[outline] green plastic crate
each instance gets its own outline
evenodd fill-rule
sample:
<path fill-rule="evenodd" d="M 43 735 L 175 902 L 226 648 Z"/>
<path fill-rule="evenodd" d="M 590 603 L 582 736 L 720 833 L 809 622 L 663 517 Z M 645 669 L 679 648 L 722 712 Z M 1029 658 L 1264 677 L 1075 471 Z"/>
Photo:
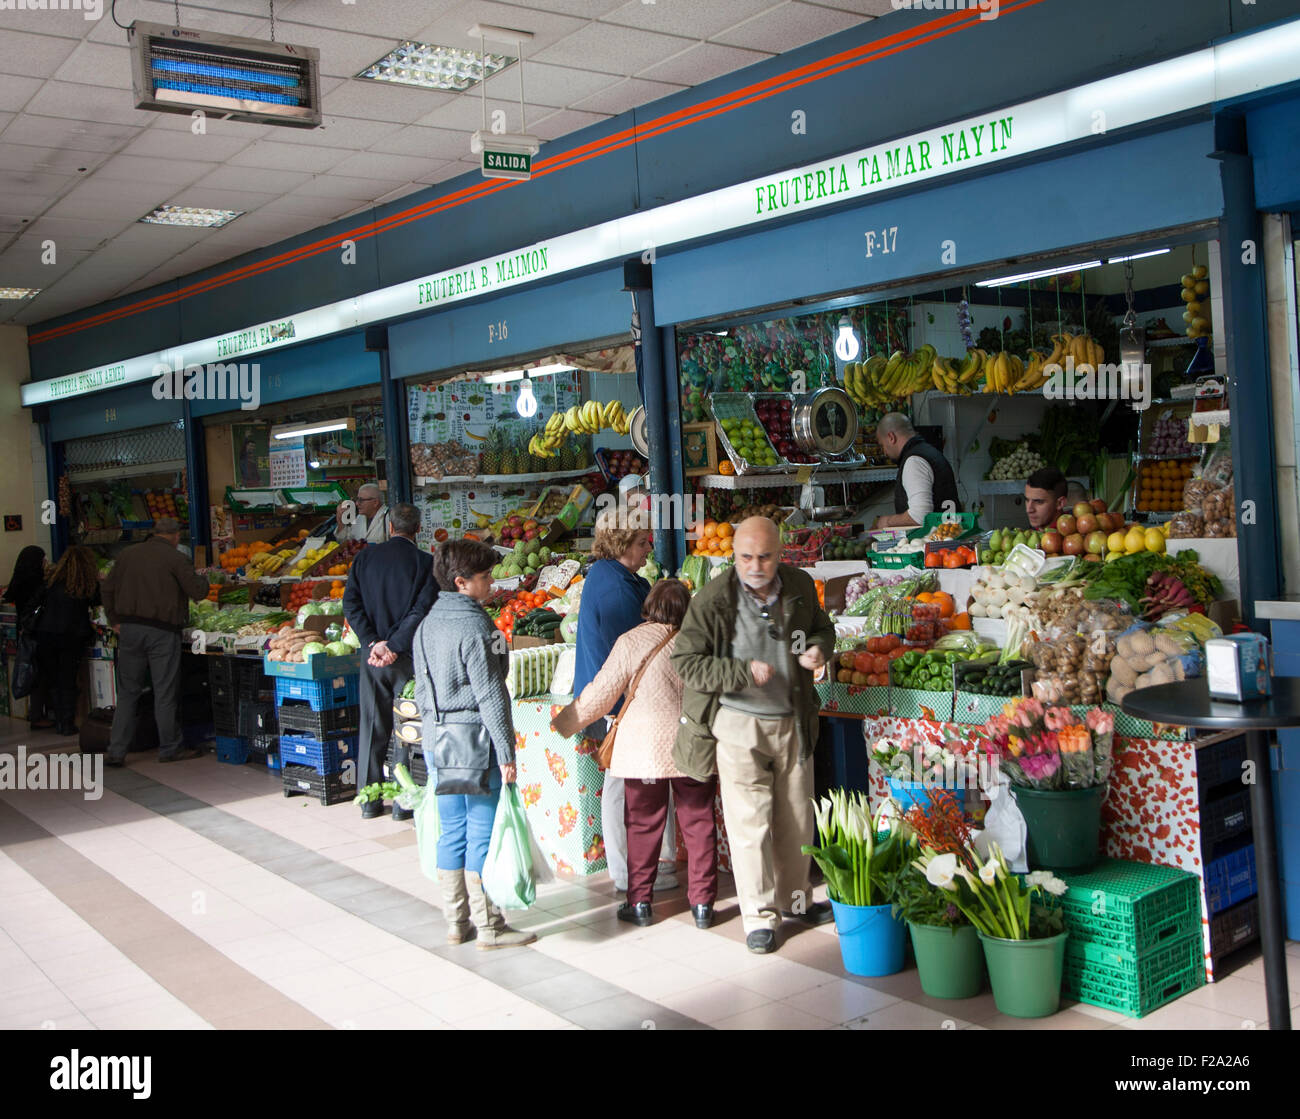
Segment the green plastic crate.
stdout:
<path fill-rule="evenodd" d="M 1017 697 L 989 696 L 960 690 L 956 692 L 953 721 L 960 724 L 973 725 L 982 725 L 990 718 L 1001 713 L 1003 706 Z"/>
<path fill-rule="evenodd" d="M 1124 960 L 1140 961 L 1166 944 L 1193 933 L 1200 936 L 1201 918 L 1199 879 L 1193 874 L 1179 869 L 1131 861 L 1109 860 L 1085 874 L 1063 876 L 1069 888 L 1061 900 L 1070 932 L 1068 951 L 1086 945 L 1096 945 Z"/>
<path fill-rule="evenodd" d="M 890 686 L 888 690 L 890 710 L 894 715 L 905 718 L 915 718 L 932 719 L 942 722 L 951 722 L 953 714 L 953 693 L 949 691 L 928 691 Z"/>
<path fill-rule="evenodd" d="M 1177 939 L 1149 954 L 1138 963 L 1102 945 L 1068 943 L 1064 963 L 1062 993 L 1079 1001 L 1113 1010 L 1130 1017 L 1139 1018 L 1205 983 L 1204 944 L 1199 926 L 1195 932 Z"/>

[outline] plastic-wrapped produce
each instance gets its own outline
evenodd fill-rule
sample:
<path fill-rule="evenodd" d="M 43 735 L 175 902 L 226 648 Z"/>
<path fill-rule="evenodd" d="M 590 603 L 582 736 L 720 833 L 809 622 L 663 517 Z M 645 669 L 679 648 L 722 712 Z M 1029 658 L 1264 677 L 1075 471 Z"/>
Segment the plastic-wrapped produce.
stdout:
<path fill-rule="evenodd" d="M 1190 510 L 1185 510 L 1174 515 L 1170 520 L 1169 537 L 1181 539 L 1192 538 L 1200 538 L 1206 536 L 1204 518 L 1200 513 Z"/>

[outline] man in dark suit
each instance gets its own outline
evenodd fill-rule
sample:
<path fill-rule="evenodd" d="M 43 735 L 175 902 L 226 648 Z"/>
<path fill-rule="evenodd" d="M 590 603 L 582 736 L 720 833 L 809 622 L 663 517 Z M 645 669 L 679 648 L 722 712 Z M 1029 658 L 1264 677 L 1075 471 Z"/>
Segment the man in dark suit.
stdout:
<path fill-rule="evenodd" d="M 417 507 L 404 503 L 393 506 L 388 515 L 389 540 L 365 547 L 354 557 L 343 600 L 345 618 L 360 640 L 363 660 L 360 682 L 360 736 L 357 782 L 359 787 L 384 781 L 384 763 L 392 733 L 394 698 L 413 677 L 412 649 L 415 631 L 437 596 L 437 585 L 433 577 L 433 555 L 420 549 L 414 540 L 421 521 Z M 363 819 L 382 815 L 382 800 L 362 804 Z M 408 819 L 410 814 L 394 803 L 393 814 L 396 819 Z"/>

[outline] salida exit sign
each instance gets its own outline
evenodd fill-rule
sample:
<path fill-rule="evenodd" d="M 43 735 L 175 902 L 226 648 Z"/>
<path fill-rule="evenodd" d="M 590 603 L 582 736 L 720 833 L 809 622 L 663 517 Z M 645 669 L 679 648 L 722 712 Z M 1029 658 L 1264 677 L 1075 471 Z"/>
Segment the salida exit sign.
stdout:
<path fill-rule="evenodd" d="M 498 151 L 484 149 L 482 153 L 482 173 L 484 177 L 525 180 L 531 179 L 531 155 L 527 153 Z"/>

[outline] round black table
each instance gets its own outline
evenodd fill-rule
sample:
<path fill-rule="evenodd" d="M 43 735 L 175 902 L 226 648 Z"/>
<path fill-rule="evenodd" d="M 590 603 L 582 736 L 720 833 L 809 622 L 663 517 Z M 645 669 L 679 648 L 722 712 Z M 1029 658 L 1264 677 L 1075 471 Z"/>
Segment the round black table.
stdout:
<path fill-rule="evenodd" d="M 1154 722 L 1208 729 L 1244 732 L 1254 780 L 1250 787 L 1266 993 L 1270 1029 L 1291 1029 L 1285 950 L 1285 930 L 1277 864 L 1277 840 L 1274 821 L 1268 732 L 1276 728 L 1300 726 L 1300 678 L 1273 677 L 1271 697 L 1240 702 L 1211 699 L 1204 678 L 1151 686 L 1129 693 L 1122 702 L 1124 712 Z"/>

